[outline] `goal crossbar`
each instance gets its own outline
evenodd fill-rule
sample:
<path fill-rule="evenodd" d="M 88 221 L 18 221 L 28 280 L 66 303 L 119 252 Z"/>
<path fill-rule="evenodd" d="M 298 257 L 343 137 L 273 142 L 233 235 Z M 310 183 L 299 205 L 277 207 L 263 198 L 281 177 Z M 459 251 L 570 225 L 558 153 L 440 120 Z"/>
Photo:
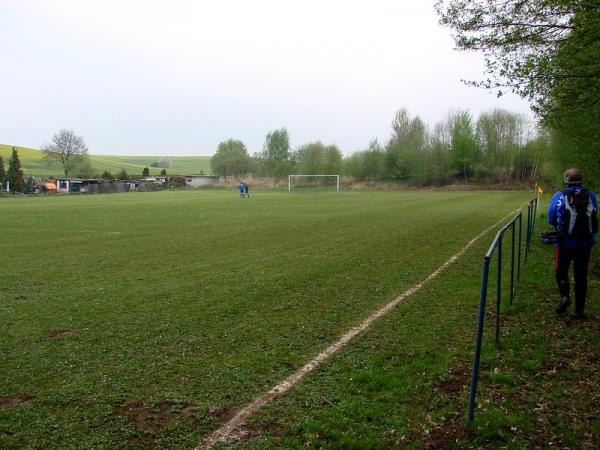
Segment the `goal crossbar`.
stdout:
<path fill-rule="evenodd" d="M 336 191 L 339 192 L 340 190 L 340 175 L 326 174 L 296 174 L 292 175 L 288 175 L 288 191 L 291 192 L 292 190 L 292 179 L 294 178 L 309 177 L 335 177 L 336 179 Z"/>

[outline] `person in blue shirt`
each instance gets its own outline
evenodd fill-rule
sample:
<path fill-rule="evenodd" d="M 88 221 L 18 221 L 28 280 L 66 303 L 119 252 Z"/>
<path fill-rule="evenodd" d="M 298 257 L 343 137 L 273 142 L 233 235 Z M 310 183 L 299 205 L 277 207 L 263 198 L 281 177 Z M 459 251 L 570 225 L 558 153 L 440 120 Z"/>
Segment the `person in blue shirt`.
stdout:
<path fill-rule="evenodd" d="M 555 274 L 561 298 L 556 312 L 563 315 L 571 304 L 570 294 L 569 269 L 572 261 L 573 266 L 575 285 L 575 318 L 584 319 L 584 310 L 587 292 L 587 281 L 588 267 L 592 248 L 595 244 L 598 227 L 597 213 L 598 207 L 596 193 L 584 189 L 582 173 L 576 168 L 570 168 L 564 173 L 564 178 L 567 188 L 554 194 L 549 204 L 548 221 L 560 234 L 555 250 Z"/>
<path fill-rule="evenodd" d="M 240 197 L 243 198 L 244 198 L 245 194 L 245 183 L 242 181 L 240 181 L 239 187 Z"/>

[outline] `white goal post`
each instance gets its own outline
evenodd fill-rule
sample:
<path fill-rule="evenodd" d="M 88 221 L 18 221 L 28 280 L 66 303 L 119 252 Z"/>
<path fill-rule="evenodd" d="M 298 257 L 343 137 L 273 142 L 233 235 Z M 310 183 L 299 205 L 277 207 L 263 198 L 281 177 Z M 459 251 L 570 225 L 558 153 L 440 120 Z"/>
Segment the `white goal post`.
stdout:
<path fill-rule="evenodd" d="M 306 175 L 294 174 L 296 175 L 289 175 L 288 178 L 288 191 L 291 192 L 293 188 L 293 180 L 296 179 L 304 177 L 324 177 L 335 178 L 336 180 L 336 191 L 339 192 L 340 190 L 340 175 L 318 175 L 314 174 Z"/>

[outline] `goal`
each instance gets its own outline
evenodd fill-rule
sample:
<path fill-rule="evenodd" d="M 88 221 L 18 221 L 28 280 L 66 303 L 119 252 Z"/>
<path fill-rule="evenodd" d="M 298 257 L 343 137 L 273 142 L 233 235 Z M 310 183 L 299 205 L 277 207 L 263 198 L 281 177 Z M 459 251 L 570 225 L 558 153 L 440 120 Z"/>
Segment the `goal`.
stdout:
<path fill-rule="evenodd" d="M 290 192 L 298 188 L 334 188 L 338 193 L 340 190 L 340 175 L 301 175 L 297 174 L 295 175 L 289 175 L 288 182 L 288 190 Z"/>

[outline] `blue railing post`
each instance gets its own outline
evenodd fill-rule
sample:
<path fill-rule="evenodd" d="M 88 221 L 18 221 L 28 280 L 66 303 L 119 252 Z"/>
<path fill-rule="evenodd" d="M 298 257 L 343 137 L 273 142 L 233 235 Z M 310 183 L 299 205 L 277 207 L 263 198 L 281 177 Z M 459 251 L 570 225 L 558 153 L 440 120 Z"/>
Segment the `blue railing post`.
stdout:
<path fill-rule="evenodd" d="M 517 268 L 518 266 L 517 273 L 517 281 L 520 281 L 521 265 L 521 259 L 522 237 L 522 211 L 519 212 L 518 220 L 519 224 L 518 243 L 518 261 Z"/>
<path fill-rule="evenodd" d="M 485 256 L 482 274 L 482 285 L 480 293 L 480 301 L 478 315 L 477 328 L 476 335 L 474 356 L 472 372 L 468 405 L 468 418 L 470 422 L 473 418 L 473 415 L 478 378 L 483 330 L 485 314 L 485 308 L 487 295 L 488 273 L 489 275 L 490 258 Z"/>
<path fill-rule="evenodd" d="M 531 204 L 528 212 L 529 216 L 529 225 L 527 238 L 527 242 L 528 254 L 531 248 L 531 242 L 533 219 L 533 215 L 532 213 L 533 209 L 533 205 Z"/>
<path fill-rule="evenodd" d="M 537 210 L 537 199 L 534 199 L 529 202 L 529 206 L 528 215 L 530 216 L 528 232 L 528 249 L 530 248 L 533 237 L 535 225 Z"/>
<path fill-rule="evenodd" d="M 529 223 L 528 236 L 527 234 L 528 250 L 529 250 L 531 246 L 531 241 L 533 222 L 534 217 L 533 214 L 533 205 L 530 201 L 529 207 L 528 214 L 530 218 Z"/>
<path fill-rule="evenodd" d="M 530 236 L 531 220 L 531 203 L 528 204 L 527 221 L 525 243 L 525 261 L 526 263 L 528 259 L 529 245 Z"/>
<path fill-rule="evenodd" d="M 510 303 L 512 306 L 514 294 L 514 283 L 515 251 L 515 224 L 514 219 L 511 225 L 511 262 L 510 285 Z"/>
<path fill-rule="evenodd" d="M 532 200 L 534 205 L 533 210 L 533 225 L 531 228 L 531 235 L 533 238 L 533 232 L 535 229 L 535 221 L 537 214 L 537 198 L 535 198 Z"/>
<path fill-rule="evenodd" d="M 500 322 L 501 293 L 502 267 L 502 244 L 503 230 L 499 238 L 497 245 L 497 269 L 496 292 L 496 323 L 495 340 L 497 346 L 499 344 Z"/>

